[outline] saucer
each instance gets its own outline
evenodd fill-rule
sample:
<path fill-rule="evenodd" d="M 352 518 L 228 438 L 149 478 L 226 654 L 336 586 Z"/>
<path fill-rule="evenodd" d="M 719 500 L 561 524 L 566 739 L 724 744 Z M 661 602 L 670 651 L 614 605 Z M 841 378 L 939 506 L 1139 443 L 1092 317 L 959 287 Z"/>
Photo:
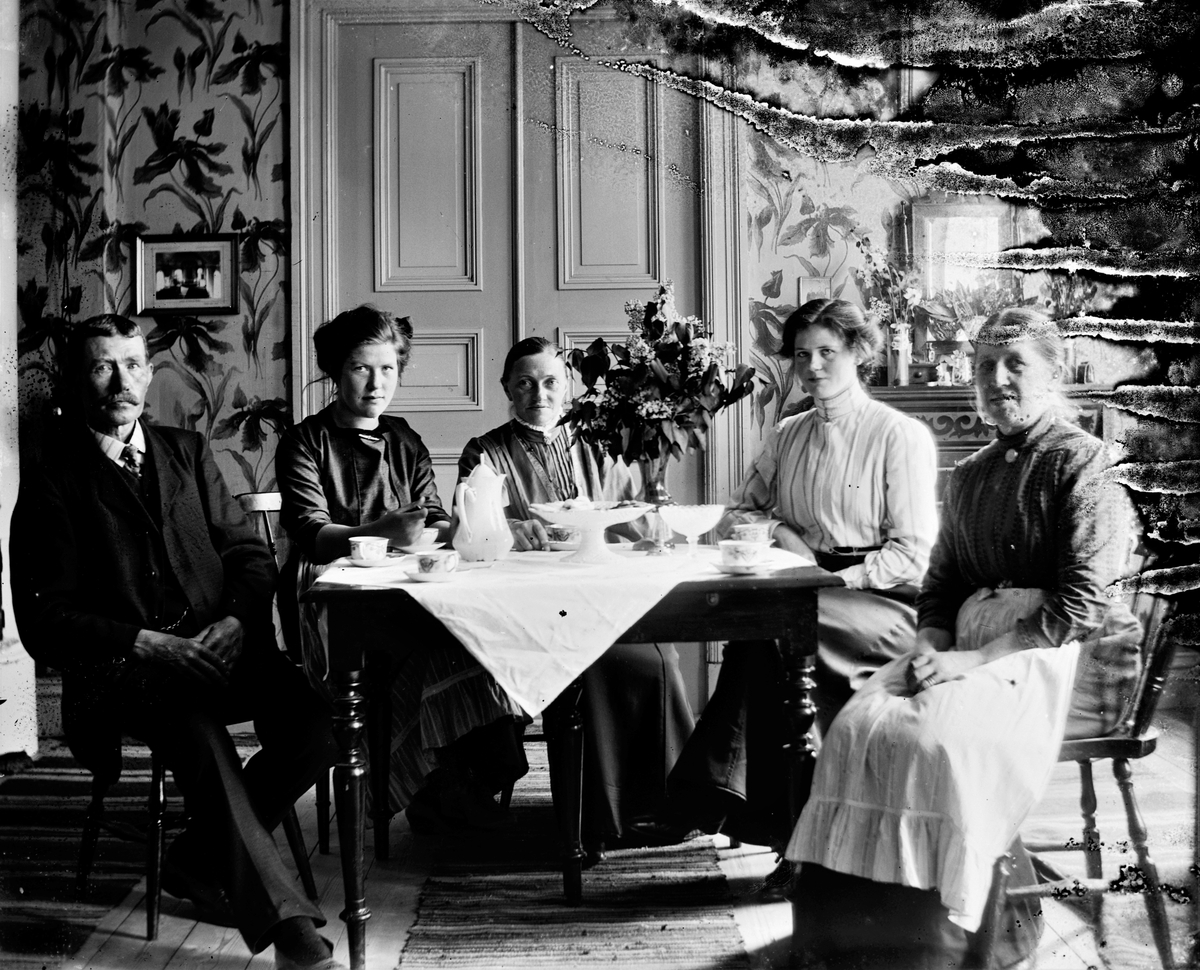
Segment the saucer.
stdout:
<path fill-rule="evenodd" d="M 740 564 L 728 564 L 721 562 L 714 564 L 718 570 L 724 573 L 732 575 L 752 575 L 764 573 L 772 571 L 775 567 L 768 563 Z"/>
<path fill-rule="evenodd" d="M 396 564 L 400 562 L 401 557 L 395 556 L 390 556 L 382 559 L 359 560 L 351 559 L 349 561 L 351 565 L 363 568 L 377 568 Z"/>
<path fill-rule="evenodd" d="M 416 582 L 439 583 L 450 582 L 457 578 L 457 571 L 425 573 L 415 570 L 407 572 L 408 577 Z"/>
<path fill-rule="evenodd" d="M 438 542 L 428 545 L 406 545 L 400 547 L 403 552 L 410 554 L 417 554 L 434 551 L 443 547 L 447 543 L 443 542 Z"/>
<path fill-rule="evenodd" d="M 550 540 L 548 543 L 549 550 L 559 552 L 574 551 L 580 548 L 580 541 L 560 541 Z"/>

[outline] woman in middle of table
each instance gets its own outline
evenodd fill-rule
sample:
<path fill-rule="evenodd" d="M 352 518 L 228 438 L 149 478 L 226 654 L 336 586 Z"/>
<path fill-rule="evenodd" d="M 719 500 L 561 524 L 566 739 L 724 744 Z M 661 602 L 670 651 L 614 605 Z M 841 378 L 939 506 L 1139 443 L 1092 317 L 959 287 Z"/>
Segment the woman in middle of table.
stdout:
<path fill-rule="evenodd" d="M 668 644 L 616 644 L 582 675 L 584 723 L 583 833 L 586 843 L 669 839 L 679 834 L 663 824 L 667 777 L 694 725 L 674 645 Z M 598 449 L 570 440 L 569 430 L 559 425 L 569 386 L 564 360 L 555 345 L 542 337 L 529 337 L 513 346 L 506 357 L 500 382 L 511 404 L 512 421 L 468 442 L 459 463 L 460 480 L 481 463 L 506 476 L 507 515 L 517 551 L 548 549 L 549 541 L 545 525 L 530 511 L 530 505 L 576 498 L 617 501 L 637 498 L 641 483 L 626 465 L 605 458 Z M 638 539 L 636 522 L 610 531 Z"/>
<path fill-rule="evenodd" d="M 385 414 L 410 353 L 412 329 L 408 321 L 370 306 L 359 306 L 320 326 L 314 335 L 318 367 L 336 384 L 336 400 L 283 435 L 275 461 L 283 503 L 281 520 L 295 546 L 289 565 L 296 582 L 280 588 L 303 590 L 335 559 L 347 554 L 351 535 L 382 535 L 401 547 L 414 542 L 424 527 L 437 528 L 440 540 L 449 538 L 449 517 L 440 504 L 429 451 L 404 419 Z M 395 631 L 362 617 L 365 642 L 392 645 L 369 656 L 370 665 L 389 667 L 367 678 L 391 683 L 392 728 L 389 791 L 392 812 L 406 807 L 413 829 L 499 828 L 506 823 L 505 811 L 491 797 L 528 771 L 522 741 L 527 715 L 453 637 L 435 622 L 403 631 L 404 656 Z M 305 603 L 298 612 L 300 642 L 309 676 L 320 686 L 327 672 L 321 611 Z"/>
<path fill-rule="evenodd" d="M 768 434 L 744 481 L 732 494 L 717 534 L 728 535 L 739 524 L 766 523 L 776 544 L 840 575 L 846 588 L 822 589 L 819 593 L 817 679 L 818 724 L 823 727 L 874 670 L 912 648 L 916 630 L 915 590 L 925 571 L 937 530 L 936 493 L 937 458 L 933 435 L 922 423 L 870 398 L 862 382 L 883 342 L 879 328 L 848 301 L 820 299 L 805 303 L 785 321 L 780 355 L 793 361 L 795 374 L 812 401 L 812 409 L 786 418 Z M 671 799 L 686 822 L 709 831 L 723 830 L 747 842 L 781 847 L 790 833 L 782 744 L 786 736 L 782 702 L 781 664 L 773 643 L 737 642 L 726 648 L 717 687 L 670 779 Z"/>

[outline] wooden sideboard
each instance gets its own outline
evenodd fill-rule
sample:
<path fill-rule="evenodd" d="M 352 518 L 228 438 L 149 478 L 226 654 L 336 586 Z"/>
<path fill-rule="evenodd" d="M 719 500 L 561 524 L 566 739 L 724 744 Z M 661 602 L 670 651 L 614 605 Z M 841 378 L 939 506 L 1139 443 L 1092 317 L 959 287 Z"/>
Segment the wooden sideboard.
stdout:
<path fill-rule="evenodd" d="M 938 488 L 940 497 L 949 473 L 956 463 L 978 450 L 993 439 L 994 433 L 976 412 L 974 404 L 974 389 L 968 386 L 954 387 L 918 385 L 899 387 L 872 387 L 868 389 L 874 398 L 917 418 L 930 427 L 937 439 L 939 463 Z M 1070 385 L 1065 388 L 1067 395 L 1081 407 L 1080 426 L 1111 444 L 1117 440 L 1120 413 L 1103 407 L 1102 399 L 1112 387 L 1105 385 Z"/>

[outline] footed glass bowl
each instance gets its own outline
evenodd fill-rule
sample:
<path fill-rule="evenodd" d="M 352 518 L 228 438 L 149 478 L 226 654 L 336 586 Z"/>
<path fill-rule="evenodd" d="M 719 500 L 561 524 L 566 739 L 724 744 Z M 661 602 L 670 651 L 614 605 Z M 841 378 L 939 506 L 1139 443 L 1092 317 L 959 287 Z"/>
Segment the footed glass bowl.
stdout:
<path fill-rule="evenodd" d="M 578 528 L 581 536 L 578 550 L 563 559 L 564 562 L 592 564 L 603 564 L 620 558 L 609 550 L 604 539 L 604 532 L 609 527 L 634 520 L 653 510 L 654 506 L 639 502 L 581 502 L 577 499 L 563 502 L 530 504 L 530 510 L 550 523 Z"/>
<path fill-rule="evenodd" d="M 657 510 L 665 522 L 673 531 L 683 534 L 687 539 L 689 556 L 694 556 L 696 543 L 700 535 L 713 528 L 720 520 L 725 510 L 725 506 L 716 504 L 694 505 L 685 505 L 671 504 L 659 506 Z"/>

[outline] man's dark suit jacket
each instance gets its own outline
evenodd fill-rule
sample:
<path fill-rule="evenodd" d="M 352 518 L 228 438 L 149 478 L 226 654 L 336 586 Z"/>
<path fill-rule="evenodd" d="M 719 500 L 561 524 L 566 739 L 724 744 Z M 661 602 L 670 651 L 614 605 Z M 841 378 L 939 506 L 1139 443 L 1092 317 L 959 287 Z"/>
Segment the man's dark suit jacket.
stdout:
<path fill-rule="evenodd" d="M 23 645 L 36 660 L 64 672 L 64 719 L 69 737 L 102 725 L 102 687 L 120 668 L 141 628 L 159 629 L 173 618 L 164 616 L 163 570 L 171 570 L 190 607 L 196 630 L 230 614 L 245 626 L 245 649 L 274 649 L 271 605 L 276 579 L 275 562 L 225 484 L 203 437 L 193 432 L 144 424 L 148 462 L 158 485 L 157 510 L 148 510 L 139 497 L 135 481 L 102 453 L 88 427 L 63 420 L 64 430 L 46 449 L 40 468 L 24 475 L 11 526 L 10 567 L 16 617 Z"/>

